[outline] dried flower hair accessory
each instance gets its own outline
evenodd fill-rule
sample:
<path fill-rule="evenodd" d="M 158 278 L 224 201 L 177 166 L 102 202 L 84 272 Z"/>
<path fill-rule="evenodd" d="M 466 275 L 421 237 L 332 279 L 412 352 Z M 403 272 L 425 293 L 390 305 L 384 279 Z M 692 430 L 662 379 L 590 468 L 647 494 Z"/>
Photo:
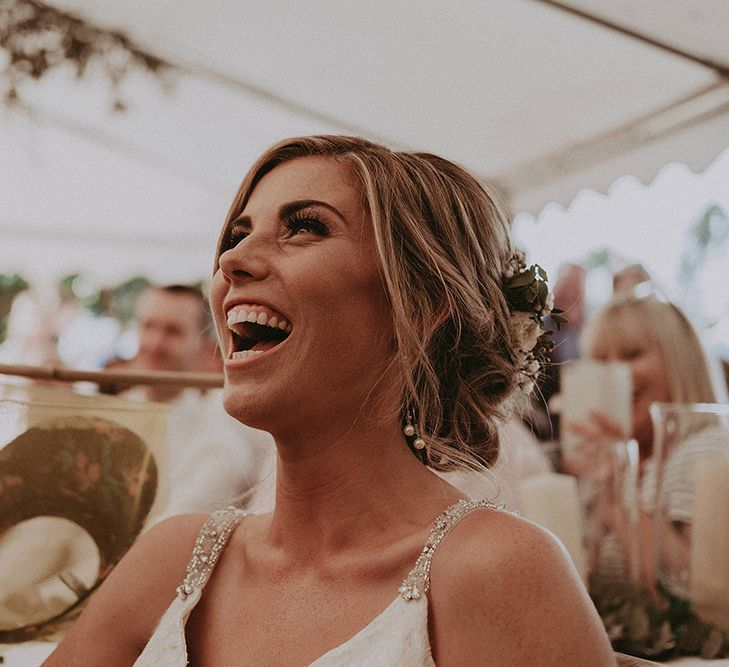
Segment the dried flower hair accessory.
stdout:
<path fill-rule="evenodd" d="M 511 314 L 511 331 L 520 359 L 520 387 L 525 394 L 529 394 L 533 388 L 541 368 L 548 361 L 554 345 L 550 337 L 553 331 L 545 331 L 543 318 L 549 316 L 558 329 L 566 320 L 561 309 L 554 308 L 554 295 L 548 288 L 546 271 L 537 264 L 527 266 L 524 253 L 515 250 L 504 270 L 503 289 Z"/>

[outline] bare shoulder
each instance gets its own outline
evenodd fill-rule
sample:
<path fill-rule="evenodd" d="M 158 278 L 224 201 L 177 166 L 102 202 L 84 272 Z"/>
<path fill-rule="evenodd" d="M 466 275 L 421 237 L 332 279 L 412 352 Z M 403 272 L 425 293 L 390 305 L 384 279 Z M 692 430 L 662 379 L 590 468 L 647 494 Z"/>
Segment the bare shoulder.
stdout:
<path fill-rule="evenodd" d="M 45 664 L 66 666 L 96 664 L 113 665 L 131 665 L 147 642 L 163 614 L 176 595 L 176 588 L 184 578 L 188 562 L 197 536 L 208 514 L 187 514 L 167 519 L 151 529 L 140 538 L 114 569 L 98 590 L 94 592 L 88 605 L 67 636 Z"/>
<path fill-rule="evenodd" d="M 599 618 L 566 551 L 553 535 L 534 524 L 506 512 L 479 510 L 464 518 L 440 546 L 432 562 L 430 599 L 431 607 L 430 632 L 437 664 L 534 664 L 566 667 L 590 664 L 596 667 L 615 664 L 612 651 Z"/>

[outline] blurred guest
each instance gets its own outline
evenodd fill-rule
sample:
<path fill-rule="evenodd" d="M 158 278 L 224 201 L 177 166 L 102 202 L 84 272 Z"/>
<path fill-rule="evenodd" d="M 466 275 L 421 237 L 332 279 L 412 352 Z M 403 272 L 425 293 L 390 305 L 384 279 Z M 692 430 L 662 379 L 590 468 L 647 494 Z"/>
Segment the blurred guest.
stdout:
<path fill-rule="evenodd" d="M 168 425 L 170 448 L 171 499 L 165 514 L 170 515 L 193 511 L 204 511 L 223 505 L 244 494 L 254 492 L 259 483 L 273 467 L 273 443 L 267 433 L 242 425 L 224 412 L 220 390 L 204 392 L 195 388 L 164 385 L 135 386 L 122 395 L 133 400 L 149 400 L 166 403 L 170 406 Z M 141 293 L 135 309 L 135 317 L 139 340 L 139 351 L 126 367 L 160 371 L 199 371 L 203 363 L 209 364 L 208 344 L 211 321 L 206 299 L 199 289 L 182 285 L 172 285 L 163 287 L 153 286 Z"/>
<path fill-rule="evenodd" d="M 632 425 L 630 433 L 624 433 L 620 425 L 599 411 L 593 411 L 587 423 L 573 423 L 566 425 L 583 438 L 586 453 L 616 440 L 634 439 L 638 442 L 640 474 L 640 508 L 643 515 L 642 530 L 644 549 L 652 549 L 652 520 L 648 519 L 656 509 L 657 482 L 659 475 L 654 455 L 654 434 L 650 408 L 653 402 L 688 403 L 716 403 L 718 395 L 712 380 L 709 363 L 696 331 L 683 313 L 675 306 L 653 297 L 618 296 L 587 322 L 582 340 L 585 357 L 608 362 L 620 361 L 629 364 L 632 378 Z M 661 500 L 669 509 L 673 532 L 681 534 L 691 522 L 696 469 L 699 462 L 725 448 L 729 443 L 729 433 L 720 429 L 709 429 L 692 435 L 665 462 Z M 590 474 L 589 466 L 597 457 L 586 455 L 583 464 L 577 464 L 572 471 L 579 475 Z M 613 534 L 619 533 L 621 525 L 628 525 L 619 514 L 612 513 Z M 653 582 L 653 573 L 649 571 L 643 576 L 646 583 Z M 643 565 L 650 570 L 651 558 L 643 557 Z"/>
<path fill-rule="evenodd" d="M 675 306 L 651 296 L 641 298 L 629 296 L 615 298 L 587 323 L 582 340 L 585 357 L 603 361 L 621 361 L 630 364 L 632 379 L 632 432 L 627 434 L 604 415 L 596 414 L 592 424 L 571 425 L 586 437 L 594 438 L 603 435 L 622 437 L 628 435 L 638 440 L 641 462 L 645 463 L 653 454 L 653 431 L 649 408 L 652 402 L 713 403 L 718 399 L 708 361 L 696 331 L 683 313 Z"/>
<path fill-rule="evenodd" d="M 556 362 L 562 362 L 580 357 L 579 340 L 585 319 L 586 307 L 586 299 L 585 292 L 586 272 L 583 266 L 575 264 L 565 264 L 560 268 L 554 290 L 554 299 L 555 307 L 563 310 L 567 321 L 558 327 L 552 323 L 550 328 L 554 331 L 553 336 L 555 348 L 551 358 Z"/>
<path fill-rule="evenodd" d="M 135 310 L 135 317 L 139 343 L 138 352 L 129 365 L 133 368 L 162 371 L 197 371 L 200 364 L 200 355 L 204 341 L 211 326 L 209 311 L 203 292 L 195 288 L 183 285 L 171 285 L 164 287 L 151 287 L 140 293 Z M 181 395 L 184 391 L 180 387 L 164 385 L 152 385 L 142 389 L 148 399 L 163 402 L 167 402 Z"/>
<path fill-rule="evenodd" d="M 57 353 L 58 327 L 57 317 L 58 303 L 54 293 L 47 291 L 27 290 L 14 298 L 7 320 L 6 338 L 0 347 L 0 362 L 10 364 L 21 364 L 41 366 L 50 366 L 61 365 Z"/>
<path fill-rule="evenodd" d="M 651 281 L 651 277 L 642 264 L 638 263 L 628 265 L 616 272 L 613 276 L 613 294 L 614 296 L 631 294 L 638 286 Z"/>
<path fill-rule="evenodd" d="M 559 438 L 559 415 L 548 406 L 551 397 L 559 393 L 561 365 L 565 362 L 580 357 L 579 340 L 585 318 L 586 306 L 585 286 L 586 274 L 584 267 L 570 263 L 560 267 L 554 289 L 554 306 L 564 311 L 567 321 L 558 326 L 549 316 L 545 319 L 545 328 L 552 331 L 552 339 L 555 347 L 551 357 L 552 363 L 545 367 L 543 375 L 539 382 L 539 388 L 529 420 L 535 433 L 542 439 L 555 440 Z"/>

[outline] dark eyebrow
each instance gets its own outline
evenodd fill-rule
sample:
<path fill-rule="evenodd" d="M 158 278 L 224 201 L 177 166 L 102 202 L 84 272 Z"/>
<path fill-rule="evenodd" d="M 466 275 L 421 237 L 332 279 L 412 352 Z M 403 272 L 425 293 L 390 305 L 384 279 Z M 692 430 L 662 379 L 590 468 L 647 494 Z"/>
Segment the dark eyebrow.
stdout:
<path fill-rule="evenodd" d="M 347 225 L 347 220 L 337 208 L 323 201 L 311 199 L 307 199 L 305 200 L 298 200 L 282 205 L 279 210 L 279 215 L 282 219 L 290 216 L 303 209 L 314 207 L 322 207 L 330 211 L 342 220 Z"/>
<path fill-rule="evenodd" d="M 282 219 L 289 217 L 301 210 L 313 207 L 322 207 L 327 209 L 337 216 L 346 224 L 347 221 L 340 211 L 333 206 L 323 201 L 310 199 L 298 200 L 284 204 L 279 209 L 279 217 Z M 250 216 L 242 213 L 239 216 L 232 220 L 227 231 L 237 228 L 242 228 L 250 233 L 252 226 L 252 221 Z"/>

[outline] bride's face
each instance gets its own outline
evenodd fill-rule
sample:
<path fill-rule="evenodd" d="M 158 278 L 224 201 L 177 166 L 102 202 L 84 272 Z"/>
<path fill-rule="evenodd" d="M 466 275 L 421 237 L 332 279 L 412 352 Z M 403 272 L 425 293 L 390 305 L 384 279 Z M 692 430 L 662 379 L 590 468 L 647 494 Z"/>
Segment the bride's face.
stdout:
<path fill-rule="evenodd" d="M 242 422 L 276 433 L 300 424 L 349 414 L 354 416 L 371 393 L 394 354 L 392 319 L 379 272 L 372 227 L 360 188 L 346 166 L 327 158 L 308 157 L 281 164 L 263 177 L 253 191 L 243 211 L 233 221 L 224 236 L 220 259 L 211 287 L 210 299 L 225 363 L 226 384 L 225 409 Z"/>

